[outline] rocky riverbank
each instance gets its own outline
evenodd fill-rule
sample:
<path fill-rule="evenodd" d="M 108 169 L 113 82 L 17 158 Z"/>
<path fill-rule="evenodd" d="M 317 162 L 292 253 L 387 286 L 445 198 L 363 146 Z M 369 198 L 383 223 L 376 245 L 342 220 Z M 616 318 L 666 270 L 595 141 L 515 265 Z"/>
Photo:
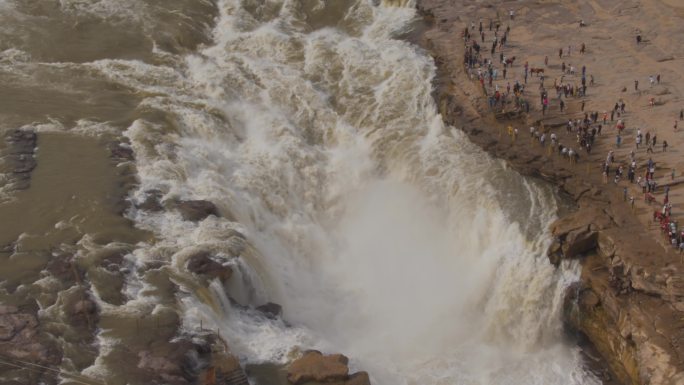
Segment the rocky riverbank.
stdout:
<path fill-rule="evenodd" d="M 564 310 L 565 324 L 584 334 L 604 359 L 620 382 L 628 384 L 684 384 L 684 352 L 680 345 L 684 340 L 684 269 L 680 255 L 665 245 L 657 228 L 648 221 L 653 209 L 640 201 L 640 190 L 626 182 L 605 184 L 601 180 L 601 161 L 614 142 L 614 136 L 600 137 L 591 154 L 581 151 L 579 161 L 574 162 L 543 145 L 527 131 L 531 125 L 539 132 L 556 133 L 560 143 L 570 147 L 578 147 L 573 133 L 566 133 L 565 122 L 583 116 L 583 103 L 589 104 L 588 112 L 610 110 L 615 98 L 627 99 L 634 107 L 624 117 L 633 131 L 641 122 L 660 123 L 649 116 L 654 112 L 640 107 L 642 95 L 623 94 L 624 71 L 630 69 L 643 77 L 645 67 L 670 74 L 679 71 L 657 58 L 671 56 L 667 46 L 658 40 L 673 27 L 661 22 L 682 12 L 657 1 L 633 2 L 636 8 L 623 4 L 616 7 L 602 1 L 554 2 L 519 1 L 505 8 L 492 1 L 455 3 L 447 0 L 418 0 L 418 9 L 428 25 L 418 38 L 420 44 L 434 57 L 437 68 L 434 95 L 445 122 L 466 132 L 472 141 L 494 156 L 505 159 L 521 173 L 541 178 L 557 185 L 561 193 L 576 203 L 576 209 L 553 224 L 554 243 L 548 251 L 550 263 L 558 264 L 562 258 L 580 258 L 582 265 L 581 281 L 567 290 Z M 544 115 L 538 107 L 540 78 L 523 79 L 523 63 L 546 69 L 547 87 L 561 74 L 558 48 L 574 45 L 576 53 L 570 60 L 580 66 L 589 62 L 591 75 L 601 80 L 587 91 L 588 97 L 568 99 L 566 111 L 553 107 Z M 504 55 L 518 58 L 508 70 L 508 79 L 499 78 L 490 87 L 483 87 L 477 79 L 476 70 L 469 72 L 464 65 L 465 46 L 462 34 L 466 27 L 484 48 L 483 57 L 493 59 L 500 75 L 499 50 L 491 57 L 489 49 L 495 33 L 489 30 L 489 21 L 500 24 L 499 39 L 510 25 Z M 483 88 L 504 90 L 517 80 L 528 85 L 524 93 L 531 105 L 530 111 L 516 110 L 511 103 L 504 112 L 494 113 L 490 108 Z M 630 55 L 632 35 L 615 25 L 627 21 L 630 26 L 649 27 L 654 41 L 644 50 L 663 51 L 652 55 L 639 52 L 611 63 L 600 60 L 615 51 Z M 678 166 L 676 155 L 664 154 L 659 160 L 659 176 Z M 664 98 L 661 120 L 674 115 L 676 107 Z M 679 76 L 673 76 L 667 86 L 669 95 L 677 89 Z M 589 47 L 587 54 L 580 57 L 577 52 L 584 41 Z M 637 153 L 640 173 L 648 155 Z M 628 146 L 614 149 L 618 155 L 626 156 Z M 666 133 L 670 145 L 682 139 Z M 508 125 L 518 130 L 518 135 L 508 135 Z M 485 39 L 479 33 L 479 21 L 484 25 Z M 544 56 L 553 57 L 548 66 L 544 66 Z M 578 20 L 584 20 L 588 27 L 579 27 Z M 631 196 L 637 201 L 632 207 L 628 202 Z M 621 65 L 619 75 L 615 73 L 615 64 Z M 684 200 L 671 192 L 672 199 Z M 610 46 L 603 43 L 604 39 L 611 39 Z M 677 179 L 671 183 L 674 192 Z"/>

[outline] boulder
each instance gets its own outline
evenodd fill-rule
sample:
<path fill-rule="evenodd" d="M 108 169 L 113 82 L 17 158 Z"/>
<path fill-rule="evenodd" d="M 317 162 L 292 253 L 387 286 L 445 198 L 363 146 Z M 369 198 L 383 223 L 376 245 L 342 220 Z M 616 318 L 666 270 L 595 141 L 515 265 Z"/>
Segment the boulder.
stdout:
<path fill-rule="evenodd" d="M 211 340 L 197 335 L 192 341 L 188 336 L 175 336 L 174 341 L 167 344 L 159 343 L 150 346 L 150 350 L 143 350 L 138 353 L 137 368 L 141 370 L 148 381 L 145 383 L 156 383 L 168 385 L 186 385 L 197 383 L 201 367 L 197 365 L 205 365 L 211 357 Z"/>
<path fill-rule="evenodd" d="M 115 159 L 120 160 L 130 161 L 134 159 L 134 152 L 130 145 L 124 143 L 120 143 L 114 142 L 115 143 L 110 143 L 109 148 L 111 155 L 111 157 Z"/>
<path fill-rule="evenodd" d="M 160 201 L 163 195 L 162 191 L 154 189 L 156 190 L 151 190 L 145 191 L 145 196 L 144 200 L 140 203 L 135 205 L 136 208 L 141 210 L 153 212 L 158 212 L 164 209 L 162 205 L 161 205 Z"/>
<path fill-rule="evenodd" d="M 16 129 L 16 130 L 11 131 L 7 134 L 6 141 L 9 147 L 4 151 L 9 154 L 33 154 L 36 146 L 37 146 L 37 137 L 36 132 Z"/>
<path fill-rule="evenodd" d="M 562 258 L 562 245 L 559 239 L 555 238 L 554 240 L 547 250 L 547 256 L 551 264 L 558 267 Z"/>
<path fill-rule="evenodd" d="M 179 200 L 170 205 L 179 212 L 184 220 L 197 222 L 203 220 L 209 216 L 212 215 L 219 217 L 220 215 L 217 207 L 212 202 L 204 200 Z"/>
<path fill-rule="evenodd" d="M 260 312 L 270 319 L 275 319 L 279 317 L 282 313 L 282 306 L 278 304 L 270 302 L 268 303 L 257 307 L 256 310 Z"/>
<path fill-rule="evenodd" d="M 348 380 L 343 384 L 345 385 L 371 385 L 368 373 L 364 371 L 362 371 L 354 374 L 350 376 Z"/>
<path fill-rule="evenodd" d="M 589 230 L 586 228 L 581 228 L 570 231 L 567 235 L 563 244 L 562 249 L 564 258 L 572 258 L 590 251 L 596 248 L 598 237 L 598 232 Z"/>
<path fill-rule="evenodd" d="M 188 258 L 187 269 L 192 272 L 198 275 L 203 276 L 209 279 L 213 279 L 217 278 L 224 282 L 231 278 L 233 272 L 231 266 L 225 266 L 218 262 L 212 259 L 210 253 L 206 251 L 201 251 Z"/>
<path fill-rule="evenodd" d="M 341 354 L 325 355 L 317 351 L 308 351 L 300 358 L 291 363 L 287 371 L 287 379 L 291 384 L 298 385 L 310 382 L 343 382 L 349 380 L 348 358 Z"/>
<path fill-rule="evenodd" d="M 35 132 L 16 129 L 7 133 L 5 138 L 7 145 L 3 150 L 2 162 L 6 165 L 11 177 L 7 184 L 12 185 L 12 189 L 17 190 L 27 189 L 30 185 L 30 177 L 31 173 L 37 164 L 34 154 L 35 149 L 37 145 L 37 136 Z"/>

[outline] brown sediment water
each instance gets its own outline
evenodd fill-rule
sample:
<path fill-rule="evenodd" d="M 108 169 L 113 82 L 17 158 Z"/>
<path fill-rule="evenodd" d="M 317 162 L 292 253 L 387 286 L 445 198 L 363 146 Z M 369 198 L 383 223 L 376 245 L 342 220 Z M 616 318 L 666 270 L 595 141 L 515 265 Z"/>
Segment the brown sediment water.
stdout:
<path fill-rule="evenodd" d="M 40 132 L 38 136 L 38 145 L 35 152 L 37 167 L 31 172 L 30 188 L 15 192 L 9 201 L 0 205 L 0 242 L 2 246 L 0 276 L 2 283 L 0 290 L 0 304 L 18 306 L 21 311 L 36 315 L 39 320 L 38 334 L 30 341 L 46 349 L 61 352 L 62 369 L 72 373 L 92 364 L 97 354 L 92 344 L 97 320 L 96 315 L 80 315 L 73 312 L 77 302 L 89 298 L 89 292 L 95 288 L 103 299 L 108 300 L 121 296 L 121 283 L 99 266 L 106 248 L 123 254 L 138 242 L 151 240 L 151 235 L 134 227 L 132 222 L 122 216 L 126 194 L 134 180 L 130 163 L 118 163 L 112 158 L 107 145 L 111 138 L 79 135 L 60 132 Z M 25 372 L 34 376 L 38 368 L 31 371 L 10 370 L 4 374 L 4 378 L 23 377 Z M 43 372 L 43 378 L 50 383 L 56 377 L 50 372 Z M 12 345 L 4 345 L 5 353 L 20 358 L 9 351 Z"/>
<path fill-rule="evenodd" d="M 122 175 L 128 167 L 116 167 L 101 139 L 85 136 L 60 133 L 40 133 L 36 155 L 39 164 L 31 175 L 31 188 L 17 192 L 11 201 L 0 206 L 0 243 L 6 248 L 5 255 L 12 257 L 5 260 L 0 274 L 8 286 L 34 282 L 39 269 L 49 260 L 51 253 L 63 244 L 74 245 L 87 233 L 95 242 L 103 245 L 115 241 L 132 244 L 147 237 L 143 233 L 133 228 L 132 223 L 121 215 L 125 207 L 124 197 L 129 186 Z"/>

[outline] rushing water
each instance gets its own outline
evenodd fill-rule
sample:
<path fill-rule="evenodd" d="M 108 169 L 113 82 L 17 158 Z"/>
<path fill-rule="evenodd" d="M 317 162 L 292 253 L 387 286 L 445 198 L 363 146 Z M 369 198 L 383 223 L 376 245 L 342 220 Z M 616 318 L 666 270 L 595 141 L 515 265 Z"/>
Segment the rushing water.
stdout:
<path fill-rule="evenodd" d="M 417 15 L 410 1 L 335 0 L 262 0 L 172 1 L 68 0 L 39 2 L 0 0 L 1 28 L 0 79 L 7 90 L 2 99 L 17 91 L 35 102 L 14 101 L 3 109 L 4 129 L 17 124 L 42 130 L 127 136 L 134 151 L 139 183 L 129 198 L 140 203 L 148 190 L 161 190 L 165 198 L 206 199 L 216 203 L 223 215 L 196 223 L 184 221 L 173 211 L 152 212 L 130 209 L 127 215 L 157 239 L 137 244 L 125 258 L 131 266 L 123 291 L 128 300 L 113 304 L 94 288 L 102 310 L 97 359 L 81 372 L 116 383 L 134 383 L 121 364 L 134 318 L 178 312 L 186 330 L 195 330 L 200 324 L 220 331 L 244 363 L 287 362 L 298 349 L 316 348 L 351 356 L 353 369 L 369 371 L 374 384 L 588 384 L 597 382 L 583 369 L 578 349 L 563 340 L 559 314 L 563 289 L 576 278 L 576 265 L 554 269 L 543 256 L 550 239 L 546 229 L 557 211 L 556 199 L 549 187 L 518 175 L 471 144 L 461 132 L 443 125 L 430 94 L 435 64 L 422 50 L 394 37 L 406 32 Z M 211 250 L 237 271 L 228 288 L 215 281 L 208 289 L 198 284 L 184 266 L 189 255 L 200 249 Z M 242 305 L 256 306 L 270 301 L 284 305 L 283 320 L 270 320 L 230 303 L 229 296 Z M 85 256 L 96 246 L 82 240 L 79 244 Z"/>

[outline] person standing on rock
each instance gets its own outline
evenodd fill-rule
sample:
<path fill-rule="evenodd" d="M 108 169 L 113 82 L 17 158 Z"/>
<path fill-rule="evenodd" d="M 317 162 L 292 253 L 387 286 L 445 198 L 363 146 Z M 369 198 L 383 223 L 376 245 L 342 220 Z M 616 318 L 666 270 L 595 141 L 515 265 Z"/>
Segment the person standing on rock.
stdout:
<path fill-rule="evenodd" d="M 667 151 L 668 144 L 666 140 L 664 140 L 662 146 L 662 151 L 665 152 Z"/>
<path fill-rule="evenodd" d="M 585 100 L 582 100 L 581 105 L 581 110 L 583 113 L 585 106 Z"/>
<path fill-rule="evenodd" d="M 638 91 L 638 82 L 639 84 L 638 80 L 634 80 L 634 87 L 635 91 Z"/>
<path fill-rule="evenodd" d="M 565 104 L 563 100 L 561 100 L 560 103 L 560 111 L 563 112 L 564 110 Z"/>
<path fill-rule="evenodd" d="M 562 58 L 563 52 L 563 48 L 560 48 L 559 51 L 559 59 Z"/>

